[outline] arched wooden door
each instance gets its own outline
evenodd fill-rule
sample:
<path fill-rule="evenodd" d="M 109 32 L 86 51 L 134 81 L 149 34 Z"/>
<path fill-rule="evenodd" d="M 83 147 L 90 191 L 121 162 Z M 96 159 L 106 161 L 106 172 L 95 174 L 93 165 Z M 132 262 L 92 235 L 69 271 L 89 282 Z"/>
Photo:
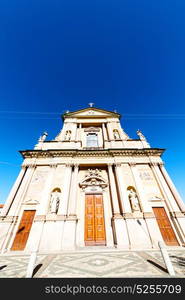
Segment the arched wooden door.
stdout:
<path fill-rule="evenodd" d="M 88 246 L 102 245 L 106 245 L 105 225 L 104 216 L 103 199 L 102 195 L 93 194 L 91 195 L 86 195 L 85 200 L 85 245 Z"/>

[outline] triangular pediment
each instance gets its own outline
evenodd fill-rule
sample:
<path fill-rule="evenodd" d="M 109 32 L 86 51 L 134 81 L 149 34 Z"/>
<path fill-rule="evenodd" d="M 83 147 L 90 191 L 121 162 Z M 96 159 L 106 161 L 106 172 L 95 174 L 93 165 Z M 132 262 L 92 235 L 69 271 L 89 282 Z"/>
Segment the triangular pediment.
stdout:
<path fill-rule="evenodd" d="M 118 114 L 118 113 L 105 110 L 96 108 L 94 107 L 89 107 L 84 109 L 66 113 L 63 116 L 63 118 L 96 118 L 96 117 L 101 118 L 120 118 L 120 114 Z"/>

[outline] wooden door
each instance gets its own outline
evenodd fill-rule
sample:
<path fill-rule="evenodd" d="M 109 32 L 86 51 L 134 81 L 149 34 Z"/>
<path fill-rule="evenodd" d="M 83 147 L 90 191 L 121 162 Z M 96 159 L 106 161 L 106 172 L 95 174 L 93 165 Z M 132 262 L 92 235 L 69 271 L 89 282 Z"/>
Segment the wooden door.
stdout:
<path fill-rule="evenodd" d="M 103 200 L 102 195 L 86 195 L 85 204 L 85 245 L 105 245 L 106 243 L 105 230 L 104 217 Z"/>
<path fill-rule="evenodd" d="M 11 250 L 24 250 L 26 243 L 28 239 L 31 228 L 35 214 L 36 211 L 34 210 L 25 210 L 23 213 L 23 215 L 21 221 L 19 225 L 18 230 L 15 237 Z"/>
<path fill-rule="evenodd" d="M 164 208 L 162 207 L 155 207 L 153 209 L 158 225 L 161 232 L 161 234 L 166 245 L 172 246 L 179 245 L 179 244 L 176 237 L 167 215 Z"/>

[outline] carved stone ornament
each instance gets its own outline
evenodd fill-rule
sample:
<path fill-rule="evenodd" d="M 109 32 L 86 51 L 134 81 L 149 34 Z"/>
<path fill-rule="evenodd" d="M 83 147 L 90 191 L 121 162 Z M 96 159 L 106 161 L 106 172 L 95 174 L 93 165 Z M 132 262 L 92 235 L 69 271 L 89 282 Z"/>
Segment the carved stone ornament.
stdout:
<path fill-rule="evenodd" d="M 89 128 L 85 128 L 84 131 L 85 132 L 99 132 L 100 130 L 100 128 L 94 127 L 87 127 Z"/>
<path fill-rule="evenodd" d="M 163 201 L 163 199 L 161 197 L 157 196 L 153 196 L 149 198 L 149 201 Z"/>
<path fill-rule="evenodd" d="M 39 201 L 35 199 L 30 199 L 32 198 L 29 199 L 25 201 L 24 200 L 24 204 L 29 205 L 38 205 L 39 203 Z"/>
<path fill-rule="evenodd" d="M 93 187 L 97 186 L 103 189 L 104 190 L 108 185 L 107 181 L 103 178 L 101 174 L 101 170 L 99 169 L 88 169 L 87 174 L 86 172 L 85 178 L 81 181 L 79 185 L 83 190 L 87 188 L 88 187 Z"/>

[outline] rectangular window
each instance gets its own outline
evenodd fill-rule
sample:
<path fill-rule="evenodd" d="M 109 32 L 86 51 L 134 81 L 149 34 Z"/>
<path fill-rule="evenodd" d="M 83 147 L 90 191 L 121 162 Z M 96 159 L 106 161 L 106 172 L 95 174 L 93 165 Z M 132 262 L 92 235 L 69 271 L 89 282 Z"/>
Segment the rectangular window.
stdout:
<path fill-rule="evenodd" d="M 98 138 L 97 134 L 93 133 L 89 133 L 87 136 L 87 147 L 98 147 Z"/>

